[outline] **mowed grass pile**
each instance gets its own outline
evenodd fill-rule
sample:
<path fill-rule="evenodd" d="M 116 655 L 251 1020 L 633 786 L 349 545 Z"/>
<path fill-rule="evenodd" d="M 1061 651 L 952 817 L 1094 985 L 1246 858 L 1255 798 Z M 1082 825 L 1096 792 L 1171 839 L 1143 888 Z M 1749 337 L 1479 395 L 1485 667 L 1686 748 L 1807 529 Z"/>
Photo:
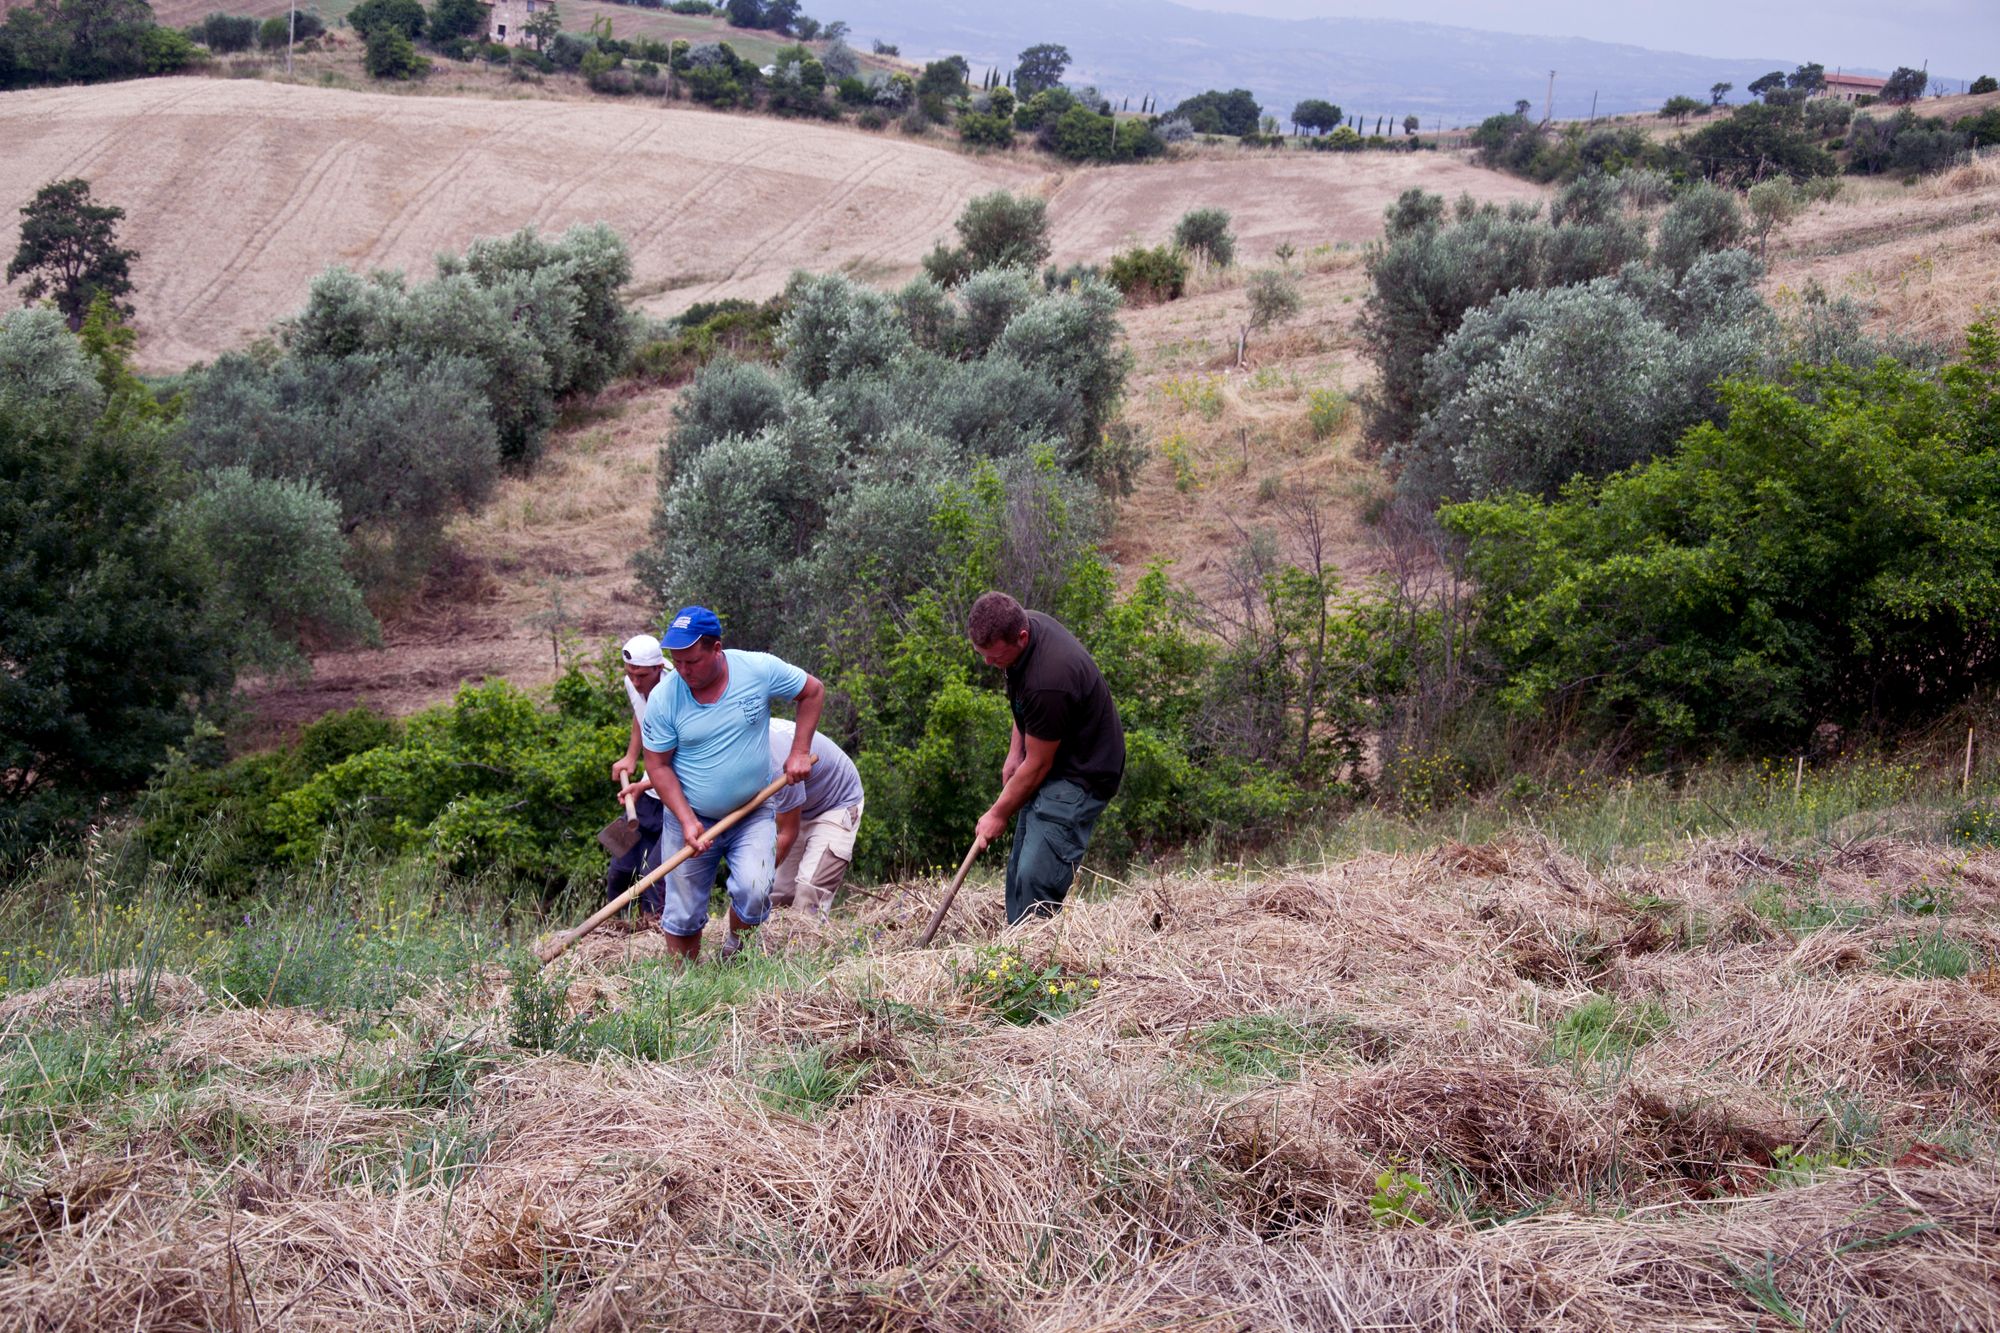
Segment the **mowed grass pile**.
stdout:
<path fill-rule="evenodd" d="M 1707 837 L 1590 858 L 1532 828 L 1400 851 L 1356 850 L 1310 865 L 1097 878 L 1060 919 L 1006 932 L 993 886 L 971 887 L 934 948 L 911 947 L 941 890 L 933 881 L 867 889 L 826 927 L 780 917 L 746 962 L 673 972 L 656 937 L 607 929 L 543 973 L 525 962 L 538 913 L 485 888 L 331 857 L 282 905 L 219 912 L 109 853 L 46 865 L 5 902 L 10 986 L 0 1006 L 0 1305 L 10 1326 L 174 1329 L 1079 1328 L 1963 1328 L 2000 1326 L 2000 920 L 2000 854 L 1927 836 L 1870 836 L 1851 821 L 1810 838 Z"/>

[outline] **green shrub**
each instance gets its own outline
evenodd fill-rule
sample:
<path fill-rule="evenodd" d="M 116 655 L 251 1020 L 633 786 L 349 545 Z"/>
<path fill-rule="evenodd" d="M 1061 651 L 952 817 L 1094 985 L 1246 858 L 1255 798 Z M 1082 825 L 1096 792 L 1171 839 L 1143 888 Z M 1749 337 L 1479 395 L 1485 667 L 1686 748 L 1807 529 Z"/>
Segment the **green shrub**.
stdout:
<path fill-rule="evenodd" d="M 1701 129 L 1687 139 L 1686 150 L 1694 169 L 1711 181 L 1730 186 L 1741 186 L 1777 171 L 1798 180 L 1835 173 L 1835 163 L 1806 130 L 1802 106 L 1747 103 L 1735 108 L 1730 115 Z"/>
<path fill-rule="evenodd" d="M 1722 417 L 1715 382 L 1752 369 L 1773 324 L 1756 290 L 1757 265 L 1739 252 L 1704 258 L 1678 286 L 1638 281 L 1633 273 L 1578 285 L 1513 293 L 1467 313 L 1459 327 L 1428 359 L 1422 396 L 1426 414 L 1410 442 L 1394 452 L 1404 466 L 1398 492 L 1433 505 L 1440 497 L 1469 498 L 1516 490 L 1551 496 L 1574 476 L 1602 476 L 1659 454 L 1696 423 Z"/>
<path fill-rule="evenodd" d="M 1351 412 L 1351 401 L 1345 393 L 1337 389 L 1319 388 L 1309 392 L 1307 414 L 1309 428 L 1314 439 L 1323 441 L 1334 437 L 1346 422 Z"/>
<path fill-rule="evenodd" d="M 1230 226 L 1230 215 L 1220 208 L 1204 208 L 1189 211 L 1181 217 L 1175 227 L 1173 241 L 1176 248 L 1196 257 L 1206 264 L 1216 267 L 1228 267 L 1234 260 L 1235 242 Z"/>
<path fill-rule="evenodd" d="M 154 27 L 144 30 L 139 39 L 144 71 L 149 75 L 163 75 L 176 73 L 202 62 L 207 56 L 188 35 L 170 28 Z"/>
<path fill-rule="evenodd" d="M 445 518 L 474 507 L 490 493 L 501 461 L 475 361 L 451 355 L 420 362 L 410 355 L 369 352 L 332 360 L 283 358 L 271 365 L 241 354 L 225 354 L 195 383 L 178 447 L 188 465 L 206 471 L 241 468 L 249 477 L 309 484 L 337 507 L 339 531 L 351 540 L 380 542 L 395 558 L 388 575 L 423 566 Z"/>
<path fill-rule="evenodd" d="M 380 31 L 395 30 L 411 42 L 424 35 L 428 18 L 419 0 L 361 0 L 347 13 L 346 20 L 350 28 L 367 39 Z"/>
<path fill-rule="evenodd" d="M 82 353 L 54 313 L 19 312 L 0 324 L 0 352 L 19 346 L 17 322 L 44 327 L 60 343 L 36 336 L 48 375 L 33 394 L 12 383 L 0 395 L 0 582 L 0 636 L 8 646 L 0 683 L 0 864 L 10 863 L 62 829 L 76 827 L 106 794 L 133 790 L 192 726 L 200 706 L 228 689 L 238 628 L 211 615 L 205 571 L 177 560 L 172 512 L 183 478 L 161 452 L 151 424 L 95 410 L 105 400 L 97 385 L 86 383 Z M 131 670 L 135 645 L 152 645 L 149 670 Z"/>
<path fill-rule="evenodd" d="M 772 359 L 783 312 L 782 303 L 776 299 L 759 304 L 733 299 L 694 306 L 672 322 L 665 335 L 645 342 L 634 350 L 625 373 L 669 385 L 684 382 L 720 358 L 731 364 Z M 751 430 L 761 427 L 770 418 L 761 416 Z M 685 396 L 676 405 L 677 412 L 687 400 Z"/>
<path fill-rule="evenodd" d="M 954 225 L 960 242 L 955 248 L 939 244 L 924 261 L 925 271 L 942 287 L 952 287 L 974 272 L 997 267 L 1039 268 L 1051 253 L 1045 200 L 997 191 L 970 200 Z"/>
<path fill-rule="evenodd" d="M 378 79 L 405 81 L 425 75 L 431 66 L 429 59 L 418 54 L 414 45 L 398 26 L 385 24 L 374 29 L 367 34 L 364 66 L 370 76 Z"/>
<path fill-rule="evenodd" d="M 233 16 L 217 12 L 208 15 L 190 29 L 190 35 L 217 54 L 231 54 L 247 50 L 260 37 L 257 19 L 244 16 Z"/>
<path fill-rule="evenodd" d="M 283 858 L 309 865 L 329 836 L 346 836 L 360 846 L 391 854 L 421 851 L 445 864 L 514 875 L 555 885 L 598 874 L 602 860 L 591 835 L 611 808 L 605 774 L 629 735 L 629 715 L 621 721 L 610 706 L 621 698 L 607 671 L 590 680 L 574 668 L 556 688 L 557 709 L 548 708 L 503 681 L 461 687 L 453 702 L 410 717 L 391 742 L 335 762 L 273 800 L 268 818 Z"/>
<path fill-rule="evenodd" d="M 978 146 L 1004 149 L 1013 146 L 1014 128 L 1011 114 L 969 112 L 959 117 L 958 126 L 961 137 L 965 142 Z"/>
<path fill-rule="evenodd" d="M 1189 270 L 1189 263 L 1177 249 L 1164 245 L 1153 248 L 1137 247 L 1115 255 L 1106 269 L 1106 278 L 1132 305 L 1140 306 L 1179 299 L 1184 292 Z"/>
<path fill-rule="evenodd" d="M 1578 222 L 1556 227 L 1538 219 L 1532 205 L 1461 205 L 1448 219 L 1442 198 L 1411 189 L 1388 208 L 1385 243 L 1368 258 L 1370 292 L 1361 317 L 1361 331 L 1378 370 L 1378 386 L 1367 401 L 1369 439 L 1382 446 L 1411 438 L 1423 414 L 1425 359 L 1450 335 L 1467 312 L 1511 291 L 1570 284 L 1612 274 L 1644 252 L 1643 238 L 1622 219 L 1602 225 Z"/>
<path fill-rule="evenodd" d="M 1480 584 L 1487 632 L 1506 669 L 1503 698 L 1520 709 L 1557 710 L 1579 721 L 1668 745 L 1733 744 L 1800 735 L 1818 722 L 1924 716 L 1989 683 L 2000 541 L 1977 515 L 1994 502 L 1991 461 L 2000 381 L 2000 339 L 1983 324 L 1969 330 L 1967 359 L 1933 376 L 1884 362 L 1862 373 L 1839 367 L 1807 372 L 1799 388 L 1740 382 L 1724 389 L 1725 422 L 1693 429 L 1673 454 L 1594 486 L 1577 486 L 1553 502 L 1517 497 L 1448 508 L 1443 521 L 1470 542 L 1468 561 Z"/>

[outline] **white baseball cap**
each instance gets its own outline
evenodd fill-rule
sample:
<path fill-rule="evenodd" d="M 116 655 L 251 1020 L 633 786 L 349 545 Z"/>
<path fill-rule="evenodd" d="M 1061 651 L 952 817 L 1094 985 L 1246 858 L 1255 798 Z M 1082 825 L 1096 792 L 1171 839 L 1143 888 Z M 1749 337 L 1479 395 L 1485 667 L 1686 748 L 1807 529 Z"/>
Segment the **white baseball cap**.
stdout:
<path fill-rule="evenodd" d="M 666 660 L 659 640 L 652 635 L 640 634 L 627 640 L 621 650 L 623 661 L 628 665 L 646 667 L 663 666 Z"/>

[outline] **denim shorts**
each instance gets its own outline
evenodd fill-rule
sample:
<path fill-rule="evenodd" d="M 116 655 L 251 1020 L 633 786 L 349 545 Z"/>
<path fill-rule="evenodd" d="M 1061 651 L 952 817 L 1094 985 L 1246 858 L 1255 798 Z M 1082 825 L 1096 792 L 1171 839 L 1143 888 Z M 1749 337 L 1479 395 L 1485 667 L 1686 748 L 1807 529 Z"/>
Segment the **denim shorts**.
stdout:
<path fill-rule="evenodd" d="M 727 859 L 729 896 L 736 915 L 745 925 L 755 926 L 766 920 L 775 872 L 776 821 L 768 801 L 674 870 L 665 879 L 665 900 L 660 926 L 664 933 L 681 937 L 700 936 L 708 920 L 710 895 L 721 863 Z M 664 820 L 659 853 L 663 862 L 678 853 L 685 844 L 679 822 L 670 815 Z"/>

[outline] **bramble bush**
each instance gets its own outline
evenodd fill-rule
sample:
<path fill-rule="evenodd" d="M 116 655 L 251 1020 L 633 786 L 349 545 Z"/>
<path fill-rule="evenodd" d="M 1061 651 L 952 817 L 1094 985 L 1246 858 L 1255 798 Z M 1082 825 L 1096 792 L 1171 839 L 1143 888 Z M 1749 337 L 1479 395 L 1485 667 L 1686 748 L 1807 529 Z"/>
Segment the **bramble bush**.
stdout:
<path fill-rule="evenodd" d="M 1144 305 L 1176 300 L 1184 293 L 1190 265 L 1178 249 L 1165 245 L 1149 248 L 1136 246 L 1113 257 L 1105 271 L 1105 277 L 1132 305 Z"/>
<path fill-rule="evenodd" d="M 1974 325 L 1963 361 L 1932 374 L 1884 360 L 1863 371 L 1841 366 L 1803 371 L 1798 385 L 1743 381 L 1724 387 L 1725 420 L 1693 428 L 1672 453 L 1600 483 L 1575 483 L 1552 501 L 1516 496 L 1447 508 L 1443 522 L 1468 542 L 1467 561 L 1480 586 L 1485 634 L 1499 658 L 1506 704 L 1668 750 L 1796 738 L 1819 723 L 1880 724 L 1936 716 L 1975 689 L 1991 688 L 2000 656 L 2000 535 L 1985 516 L 2000 499 L 1994 442 L 2000 438 L 2000 340 L 1989 325 Z"/>

